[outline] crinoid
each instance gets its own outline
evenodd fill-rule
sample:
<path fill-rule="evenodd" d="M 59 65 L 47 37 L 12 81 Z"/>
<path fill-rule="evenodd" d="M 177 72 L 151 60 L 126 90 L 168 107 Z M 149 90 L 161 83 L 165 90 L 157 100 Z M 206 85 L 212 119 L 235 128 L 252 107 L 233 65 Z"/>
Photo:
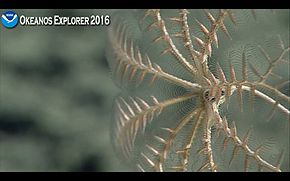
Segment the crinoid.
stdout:
<path fill-rule="evenodd" d="M 289 171 L 289 88 L 289 74 L 288 70 L 289 60 L 289 21 L 288 16 L 289 10 L 188 10 L 152 10 L 143 11 L 121 12 L 115 14 L 115 18 L 108 32 L 108 39 L 107 58 L 116 82 L 122 89 L 122 94 L 115 101 L 113 121 L 112 138 L 115 147 L 125 161 L 141 171 Z"/>

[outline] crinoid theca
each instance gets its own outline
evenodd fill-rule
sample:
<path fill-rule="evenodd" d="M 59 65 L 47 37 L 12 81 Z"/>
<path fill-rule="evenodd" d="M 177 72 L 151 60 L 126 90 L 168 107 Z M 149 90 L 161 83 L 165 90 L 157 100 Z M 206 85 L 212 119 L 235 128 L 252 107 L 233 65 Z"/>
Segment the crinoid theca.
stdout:
<path fill-rule="evenodd" d="M 184 10 L 162 10 L 154 9 L 143 11 L 125 11 L 117 12 L 114 16 L 114 20 L 108 32 L 108 39 L 107 58 L 115 81 L 122 89 L 121 95 L 116 98 L 113 114 L 112 140 L 115 148 L 125 161 L 130 165 L 141 171 L 289 171 L 289 71 L 289 10 Z"/>

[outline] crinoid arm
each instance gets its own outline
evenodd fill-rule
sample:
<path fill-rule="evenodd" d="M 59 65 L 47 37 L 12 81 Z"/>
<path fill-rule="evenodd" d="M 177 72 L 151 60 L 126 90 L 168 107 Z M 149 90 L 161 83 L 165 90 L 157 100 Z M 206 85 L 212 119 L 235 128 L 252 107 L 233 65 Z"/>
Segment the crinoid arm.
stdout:
<path fill-rule="evenodd" d="M 229 63 L 229 74 L 230 80 L 226 80 L 225 73 L 218 63 L 217 66 L 218 77 L 222 80 L 220 84 L 221 87 L 225 87 L 227 93 L 225 98 L 228 99 L 232 96 L 233 92 L 237 92 L 237 98 L 239 106 L 242 112 L 243 107 L 243 103 L 242 99 L 243 91 L 249 92 L 250 96 L 249 97 L 252 105 L 256 96 L 262 99 L 273 107 L 273 110 L 277 110 L 283 113 L 288 119 L 290 115 L 289 106 L 290 100 L 289 96 L 279 90 L 280 86 L 289 84 L 289 80 L 281 78 L 279 85 L 273 85 L 270 82 L 271 77 L 276 75 L 273 70 L 277 65 L 281 64 L 289 63 L 289 53 L 290 47 L 286 48 L 281 40 L 281 47 L 279 52 L 276 57 L 272 58 L 269 55 L 262 47 L 263 46 L 258 46 L 258 49 L 262 54 L 266 60 L 264 64 L 267 64 L 266 70 L 262 73 L 256 69 L 249 58 L 247 58 L 245 49 L 241 50 L 241 68 L 240 73 L 236 71 L 230 60 Z M 254 80 L 250 80 L 248 75 L 250 72 L 252 77 L 258 77 Z M 238 80 L 237 72 L 240 75 Z"/>
<path fill-rule="evenodd" d="M 150 102 L 143 99 L 139 97 L 129 97 L 126 99 L 122 97 L 117 98 L 115 102 L 115 117 L 113 130 L 114 134 L 113 138 L 115 147 L 119 150 L 123 158 L 130 160 L 134 158 L 133 154 L 136 137 L 139 135 L 144 135 L 146 127 L 151 123 L 153 119 L 159 116 L 163 111 L 165 109 L 169 106 L 188 100 L 195 96 L 195 94 L 189 94 L 162 101 L 158 101 L 156 97 L 150 95 Z"/>
<path fill-rule="evenodd" d="M 240 150 L 245 154 L 244 161 L 244 171 L 248 170 L 249 163 L 250 161 L 254 161 L 258 166 L 259 170 L 256 171 L 261 171 L 262 169 L 266 169 L 269 171 L 281 172 L 280 167 L 281 162 L 280 155 L 276 164 L 276 165 L 270 163 L 265 160 L 259 155 L 260 147 L 253 149 L 248 146 L 248 143 L 250 130 L 247 132 L 243 139 L 240 139 L 237 134 L 237 129 L 234 123 L 232 128 L 229 127 L 227 119 L 225 117 L 222 119 L 219 114 L 220 113 L 216 113 L 215 116 L 215 125 L 219 131 L 223 132 L 225 136 L 225 139 L 224 144 L 225 144 L 230 140 L 233 142 L 234 146 L 232 154 L 230 160 L 230 165 L 233 160 L 239 150 Z"/>
<path fill-rule="evenodd" d="M 147 54 L 142 54 L 139 48 L 129 36 L 128 33 L 129 25 L 121 24 L 117 18 L 113 23 L 113 24 L 108 33 L 109 39 L 109 43 L 110 47 L 108 53 L 110 56 L 109 61 L 113 72 L 113 76 L 122 84 L 124 84 L 127 82 L 138 84 L 142 83 L 145 79 L 146 75 L 150 77 L 149 84 L 154 83 L 158 79 L 162 79 L 176 85 L 195 90 L 199 90 L 200 86 L 195 83 L 189 82 L 164 71 L 157 63 L 153 63 Z M 131 81 L 135 78 L 135 82 Z"/>
<path fill-rule="evenodd" d="M 189 10 L 185 9 L 173 10 L 149 9 L 120 14 L 113 20 L 108 32 L 108 42 L 107 55 L 113 78 L 122 89 L 122 93 L 116 98 L 114 106 L 113 137 L 113 142 L 117 152 L 121 154 L 124 161 L 140 171 L 207 171 L 211 172 L 224 171 L 289 171 L 289 125 L 290 121 L 289 74 L 289 27 L 284 26 L 281 17 L 289 18 L 289 10 L 281 11 L 273 13 L 267 10 Z"/>

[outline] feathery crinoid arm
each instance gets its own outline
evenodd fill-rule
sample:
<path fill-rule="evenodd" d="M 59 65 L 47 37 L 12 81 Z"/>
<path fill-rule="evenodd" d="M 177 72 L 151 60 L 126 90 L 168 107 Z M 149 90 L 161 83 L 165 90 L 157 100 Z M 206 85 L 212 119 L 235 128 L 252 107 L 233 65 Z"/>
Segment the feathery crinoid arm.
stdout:
<path fill-rule="evenodd" d="M 132 97 L 130 96 L 126 99 L 121 96 L 116 99 L 115 103 L 115 107 L 113 131 L 114 135 L 113 138 L 115 147 L 117 148 L 125 159 L 129 160 L 134 158 L 135 140 L 138 135 L 144 135 L 145 130 L 148 124 L 152 122 L 152 120 L 160 115 L 163 111 L 165 109 L 169 106 L 177 104 L 181 102 L 187 101 L 195 96 L 195 94 L 189 94 L 162 101 L 158 101 L 156 97 L 150 95 L 150 102 L 143 99 L 139 97 Z"/>
<path fill-rule="evenodd" d="M 242 28 L 242 33 L 231 36 L 238 41 L 234 41 L 224 50 L 221 49 L 221 54 L 214 56 L 219 61 L 216 65 L 215 75 L 221 80 L 225 92 L 226 103 L 221 105 L 220 115 L 227 118 L 218 123 L 216 134 L 220 136 L 216 140 L 216 145 L 221 145 L 214 148 L 218 154 L 216 157 L 221 164 L 220 169 L 226 171 L 230 170 L 253 171 L 285 171 L 289 170 L 289 90 L 289 42 L 288 27 L 278 26 L 280 19 L 272 18 L 273 14 L 270 11 L 265 17 L 260 15 L 267 13 L 256 10 L 256 20 L 252 22 L 252 26 Z M 283 12 L 275 12 L 281 17 Z M 240 22 L 242 17 L 238 17 Z"/>
<path fill-rule="evenodd" d="M 158 57 L 151 56 L 148 51 L 144 51 L 144 45 L 140 39 L 141 34 L 135 21 L 132 15 L 122 20 L 123 15 L 116 18 L 108 32 L 109 42 L 109 47 L 107 50 L 107 55 L 114 78 L 118 84 L 127 89 L 130 95 L 122 96 L 116 99 L 114 112 L 113 133 L 113 140 L 116 150 L 129 162 L 145 156 L 146 162 L 152 164 L 146 157 L 140 148 L 148 144 L 143 144 L 151 136 L 147 136 L 157 127 L 151 125 L 164 123 L 167 127 L 171 126 L 173 120 L 168 121 L 169 109 L 178 117 L 173 121 L 178 121 L 183 112 L 188 110 L 179 105 L 188 105 L 192 104 L 190 100 L 200 91 L 200 85 L 178 76 L 174 75 L 175 69 L 162 70 L 171 67 L 163 63 L 159 64 Z M 163 113 L 165 109 L 168 113 Z M 145 134 L 147 129 L 149 133 Z M 150 138 L 156 138 L 155 135 Z M 159 131 L 160 126 L 157 126 Z M 191 115 L 188 120 L 191 119 Z M 153 120 L 158 119 L 158 121 Z"/>
<path fill-rule="evenodd" d="M 242 51 L 242 65 L 240 75 L 238 76 L 232 64 L 230 62 L 229 73 L 230 80 L 221 83 L 225 88 L 226 93 L 228 88 L 235 93 L 229 95 L 237 97 L 237 99 L 227 100 L 230 102 L 228 112 L 229 116 L 233 120 L 237 119 L 239 121 L 231 122 L 232 126 L 229 126 L 226 119 L 222 120 L 218 118 L 217 128 L 219 132 L 224 132 L 222 144 L 221 142 L 222 147 L 227 148 L 224 152 L 225 155 L 231 155 L 230 157 L 226 157 L 223 159 L 228 160 L 229 166 L 235 170 L 239 167 L 237 165 L 244 165 L 244 172 L 249 170 L 254 171 L 281 171 L 281 166 L 287 170 L 287 166 L 289 155 L 286 156 L 282 153 L 286 150 L 289 139 L 284 137 L 289 135 L 289 103 L 287 102 L 289 98 L 286 94 L 282 93 L 275 87 L 271 84 L 272 82 L 266 79 L 260 78 L 265 76 L 260 76 L 257 80 L 249 79 L 247 75 L 251 73 L 247 68 L 248 64 L 246 60 L 245 51 Z M 289 49 L 281 49 L 278 57 L 272 60 L 267 67 L 265 73 L 261 74 L 266 76 L 271 74 L 268 73 L 275 61 L 281 61 L 281 58 Z M 218 65 L 221 76 L 224 73 Z M 264 80 L 268 81 L 268 83 L 264 83 Z M 271 90 L 275 88 L 275 92 Z M 241 110 L 240 114 L 237 110 Z M 264 130 L 270 130 L 267 132 Z M 226 145 L 231 145 L 230 147 Z"/>
<path fill-rule="evenodd" d="M 173 12 L 167 14 L 158 9 L 155 10 L 146 10 L 143 18 L 149 22 L 145 23 L 145 31 L 148 32 L 157 31 L 157 32 L 152 42 L 157 43 L 161 42 L 165 45 L 161 55 L 168 54 L 172 55 L 179 64 L 183 66 L 186 70 L 192 74 L 194 80 L 207 75 L 208 69 L 208 59 L 212 54 L 212 45 L 215 44 L 218 48 L 218 38 L 217 33 L 219 29 L 226 34 L 226 36 L 230 37 L 229 33 L 226 27 L 225 22 L 226 17 L 227 17 L 234 22 L 233 13 L 229 10 L 221 10 L 217 13 L 213 14 L 210 10 L 206 10 L 201 13 L 200 10 L 188 10 L 184 9 L 176 10 L 172 10 Z M 207 19 L 204 21 L 198 20 L 199 16 Z"/>
<path fill-rule="evenodd" d="M 289 27 L 284 25 L 284 19 L 290 20 L 288 16 L 289 11 L 247 10 L 165 10 L 153 9 L 142 11 L 136 11 L 117 14 L 108 32 L 108 43 L 107 56 L 114 79 L 123 88 L 120 96 L 116 98 L 114 109 L 113 134 L 114 145 L 123 158 L 140 171 L 289 171 L 289 102 Z"/>
<path fill-rule="evenodd" d="M 249 107 L 254 108 L 254 102 L 257 97 L 265 101 L 266 104 L 273 106 L 272 111 L 281 111 L 286 117 L 290 117 L 289 105 L 290 101 L 289 94 L 285 89 L 289 84 L 289 78 L 287 74 L 287 68 L 289 64 L 289 55 L 290 47 L 287 47 L 278 35 L 270 38 L 269 42 L 272 46 L 271 52 L 276 48 L 274 55 L 270 56 L 266 49 L 261 45 L 254 46 L 253 44 L 240 45 L 230 50 L 228 62 L 229 67 L 225 69 L 228 74 L 228 80 L 225 78 L 221 85 L 225 86 L 226 92 L 230 92 L 227 89 L 229 89 L 236 92 L 237 102 L 242 112 L 243 110 L 243 101 L 243 94 L 248 93 Z M 222 77 L 226 74 L 219 64 L 216 66 L 218 77 Z M 230 94 L 227 95 L 227 99 L 230 95 Z"/>
<path fill-rule="evenodd" d="M 145 53 L 142 53 L 138 44 L 138 37 L 141 33 L 138 27 L 134 23 L 134 19 L 130 20 L 123 20 L 119 17 L 114 20 L 112 25 L 108 32 L 109 40 L 109 47 L 107 53 L 111 69 L 114 77 L 119 85 L 123 86 L 126 85 L 133 85 L 135 89 L 139 85 L 145 82 L 149 85 L 151 85 L 156 82 L 157 78 L 173 84 L 184 88 L 193 90 L 201 87 L 196 84 L 175 76 L 163 70 L 161 66 L 160 66 Z M 134 25 L 130 25 L 131 22 Z"/>
<path fill-rule="evenodd" d="M 230 97 L 233 90 L 237 100 L 237 105 L 239 105 L 241 111 L 243 111 L 243 102 L 249 102 L 249 106 L 253 111 L 255 98 L 263 99 L 266 104 L 273 106 L 272 111 L 280 111 L 287 117 L 289 117 L 289 90 L 286 89 L 289 85 L 289 72 L 287 68 L 289 65 L 289 48 L 288 27 L 280 27 L 278 23 L 281 21 L 273 13 L 263 10 L 251 10 L 252 13 L 241 10 L 233 10 L 236 21 L 236 31 L 232 35 L 233 41 L 227 42 L 223 39 L 220 40 L 224 42 L 224 46 L 219 48 L 220 52 L 214 55 L 215 62 L 211 61 L 212 65 L 216 69 L 212 71 L 224 87 L 226 94 L 226 100 Z M 243 101 L 243 95 L 246 91 L 249 96 L 248 101 Z M 255 16 L 255 20 L 249 21 L 254 18 Z M 279 12 L 283 14 L 283 11 Z M 254 13 L 256 15 L 250 15 Z"/>
<path fill-rule="evenodd" d="M 226 118 L 222 119 L 218 114 L 216 114 L 215 121 L 216 126 L 218 131 L 223 133 L 224 137 L 223 144 L 223 149 L 229 145 L 230 145 L 229 141 L 233 144 L 232 149 L 232 153 L 230 154 L 229 161 L 229 167 L 240 152 L 239 159 L 239 165 L 242 165 L 245 172 L 249 170 L 249 168 L 253 169 L 253 168 L 257 169 L 254 171 L 263 171 L 261 170 L 268 171 L 281 172 L 281 171 L 280 167 L 283 160 L 283 151 L 279 153 L 275 161 L 271 160 L 273 163 L 269 161 L 264 159 L 261 153 L 264 145 L 262 144 L 256 148 L 251 148 L 249 145 L 249 140 L 252 129 L 249 129 L 242 138 L 242 139 L 239 137 L 235 123 L 230 127 Z"/>

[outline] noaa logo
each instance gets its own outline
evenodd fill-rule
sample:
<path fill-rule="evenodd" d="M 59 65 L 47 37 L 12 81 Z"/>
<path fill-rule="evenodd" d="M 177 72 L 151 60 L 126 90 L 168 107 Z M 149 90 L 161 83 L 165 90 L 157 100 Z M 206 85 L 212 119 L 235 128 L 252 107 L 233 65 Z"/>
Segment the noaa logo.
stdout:
<path fill-rule="evenodd" d="M 1 17 L 1 22 L 3 25 L 4 26 L 7 28 L 11 28 L 15 27 L 18 23 L 18 17 L 16 13 L 12 11 L 7 11 L 3 13 Z"/>

